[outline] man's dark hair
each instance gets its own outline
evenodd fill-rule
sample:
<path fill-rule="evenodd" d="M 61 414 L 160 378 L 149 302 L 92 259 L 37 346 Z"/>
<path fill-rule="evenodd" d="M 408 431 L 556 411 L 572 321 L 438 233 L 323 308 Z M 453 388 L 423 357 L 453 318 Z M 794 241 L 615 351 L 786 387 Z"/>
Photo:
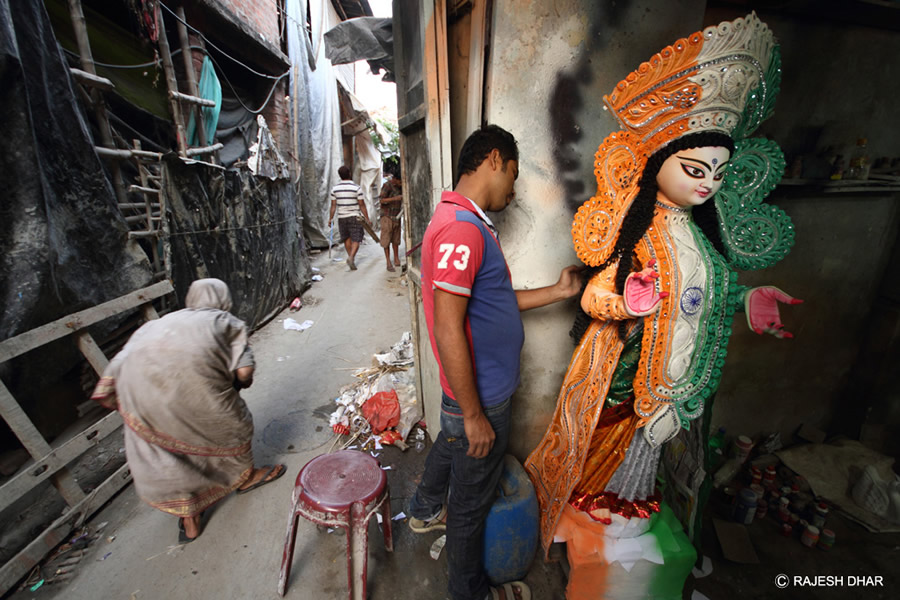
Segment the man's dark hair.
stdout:
<path fill-rule="evenodd" d="M 517 143 L 513 135 L 500 127 L 495 125 L 486 125 L 471 134 L 464 143 L 459 155 L 457 167 L 457 181 L 462 175 L 474 173 L 493 149 L 497 149 L 500 153 L 504 166 L 510 160 L 518 161 L 519 157 Z"/>
<path fill-rule="evenodd" d="M 338 170 L 339 177 L 343 180 L 349 180 L 351 176 L 350 169 L 346 166 L 341 166 Z"/>

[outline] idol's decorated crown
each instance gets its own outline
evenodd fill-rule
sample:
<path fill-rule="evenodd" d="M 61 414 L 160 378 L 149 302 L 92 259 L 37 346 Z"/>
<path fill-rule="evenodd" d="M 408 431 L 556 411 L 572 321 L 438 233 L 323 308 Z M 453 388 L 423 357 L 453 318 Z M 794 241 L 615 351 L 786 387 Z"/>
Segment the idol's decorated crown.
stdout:
<path fill-rule="evenodd" d="M 665 48 L 626 77 L 604 101 L 625 130 L 636 134 L 644 151 L 649 155 L 673 140 L 687 134 L 705 131 L 717 131 L 738 139 L 745 137 L 771 114 L 780 81 L 780 57 L 774 35 L 753 13 L 746 17 L 707 28 Z"/>
<path fill-rule="evenodd" d="M 794 241 L 790 220 L 778 208 L 762 204 L 762 199 L 774 188 L 783 173 L 784 159 L 776 144 L 767 140 L 745 140 L 772 112 L 780 84 L 780 50 L 770 29 L 753 14 L 704 29 L 669 45 L 627 76 L 603 101 L 624 129 L 608 136 L 601 144 L 596 155 L 595 168 L 598 184 L 597 194 L 577 211 L 572 230 L 576 253 L 587 265 L 598 266 L 610 256 L 623 220 L 638 190 L 638 183 L 648 158 L 671 142 L 692 133 L 719 132 L 732 138 L 737 146 L 725 182 L 715 198 L 724 242 L 729 251 L 728 259 L 736 268 L 755 269 L 774 263 L 785 255 Z"/>

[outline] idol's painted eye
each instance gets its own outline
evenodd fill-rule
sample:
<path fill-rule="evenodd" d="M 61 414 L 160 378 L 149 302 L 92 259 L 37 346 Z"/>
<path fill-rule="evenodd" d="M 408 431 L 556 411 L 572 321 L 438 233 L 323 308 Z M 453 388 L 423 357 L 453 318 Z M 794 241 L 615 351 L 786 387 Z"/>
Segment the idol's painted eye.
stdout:
<path fill-rule="evenodd" d="M 725 172 L 724 170 L 715 175 L 713 179 L 715 180 L 713 181 L 720 181 L 724 178 Z"/>
<path fill-rule="evenodd" d="M 680 163 L 683 170 L 688 176 L 693 178 L 700 179 L 705 176 L 705 172 L 701 169 L 695 166 L 688 164 L 684 163 Z"/>

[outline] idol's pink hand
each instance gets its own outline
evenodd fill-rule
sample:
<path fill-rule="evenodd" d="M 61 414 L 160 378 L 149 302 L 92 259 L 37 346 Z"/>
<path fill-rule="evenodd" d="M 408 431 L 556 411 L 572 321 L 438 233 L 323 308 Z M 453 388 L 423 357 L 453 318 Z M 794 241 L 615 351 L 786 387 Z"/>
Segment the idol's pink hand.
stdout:
<path fill-rule="evenodd" d="M 625 282 L 624 293 L 624 298 L 627 312 L 635 317 L 648 315 L 657 310 L 662 299 L 668 296 L 668 292 L 656 293 L 655 281 L 660 276 L 653 268 L 656 259 L 651 259 L 642 271 L 630 274 Z"/>
<path fill-rule="evenodd" d="M 793 335 L 785 330 L 780 315 L 778 306 L 779 302 L 793 305 L 802 303 L 804 301 L 792 297 L 774 286 L 764 286 L 750 289 L 745 296 L 745 309 L 749 327 L 758 334 L 769 333 L 780 339 L 793 337 Z"/>

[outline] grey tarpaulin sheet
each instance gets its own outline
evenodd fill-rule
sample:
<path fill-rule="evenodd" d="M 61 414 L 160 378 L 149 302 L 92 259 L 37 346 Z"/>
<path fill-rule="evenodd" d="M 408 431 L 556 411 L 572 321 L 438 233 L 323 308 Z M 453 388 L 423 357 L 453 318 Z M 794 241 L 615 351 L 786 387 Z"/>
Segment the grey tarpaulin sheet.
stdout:
<path fill-rule="evenodd" d="M 184 164 L 180 158 L 169 156 L 164 163 L 165 192 L 170 211 L 169 222 L 173 277 L 177 296 L 181 306 L 191 280 L 213 276 L 225 281 L 231 289 L 234 305 L 232 312 L 253 328 L 266 321 L 309 285 L 311 274 L 309 259 L 300 235 L 297 211 L 289 179 L 272 180 L 254 176 L 246 169 L 225 171 L 200 165 Z"/>
<path fill-rule="evenodd" d="M 136 243 L 127 239 L 127 226 L 117 209 L 114 193 L 95 152 L 88 127 L 76 105 L 73 87 L 42 2 L 16 2 L 12 11 L 8 0 L 0 0 L 0 118 L 3 124 L 0 139 L 0 189 L 4 190 L 0 210 L 0 293 L 3 309 L 0 319 L 0 340 L 10 337 L 76 311 L 115 298 L 147 284 L 151 277 L 149 262 Z"/>
<path fill-rule="evenodd" d="M 216 131 L 216 141 L 223 143 L 224 147 L 218 151 L 218 158 L 223 165 L 230 166 L 238 160 L 246 160 L 249 155 L 248 149 L 257 138 L 257 129 L 256 116 L 245 108 L 234 94 L 230 86 L 226 85 L 222 90 L 222 105 Z M 243 98 L 251 97 L 248 93 L 244 95 L 239 87 L 236 91 Z"/>
<path fill-rule="evenodd" d="M 331 187 L 338 182 L 337 170 L 342 163 L 340 111 L 335 73 L 330 62 L 324 55 L 323 33 L 329 26 L 328 6 L 314 6 L 310 21 L 312 25 L 312 43 L 301 23 L 307 23 L 307 2 L 296 0 L 287 0 L 285 7 L 288 17 L 286 26 L 289 56 L 295 68 L 291 75 L 292 119 L 297 110 L 297 130 L 301 169 L 300 191 L 305 238 L 311 246 L 322 247 L 327 245 L 329 229 L 327 225 Z M 316 65 L 315 71 L 309 68 L 310 63 Z"/>
<path fill-rule="evenodd" d="M 343 21 L 325 33 L 326 55 L 333 64 L 345 64 L 354 62 L 358 60 L 376 60 L 392 57 L 393 51 L 392 18 L 360 17 Z"/>

